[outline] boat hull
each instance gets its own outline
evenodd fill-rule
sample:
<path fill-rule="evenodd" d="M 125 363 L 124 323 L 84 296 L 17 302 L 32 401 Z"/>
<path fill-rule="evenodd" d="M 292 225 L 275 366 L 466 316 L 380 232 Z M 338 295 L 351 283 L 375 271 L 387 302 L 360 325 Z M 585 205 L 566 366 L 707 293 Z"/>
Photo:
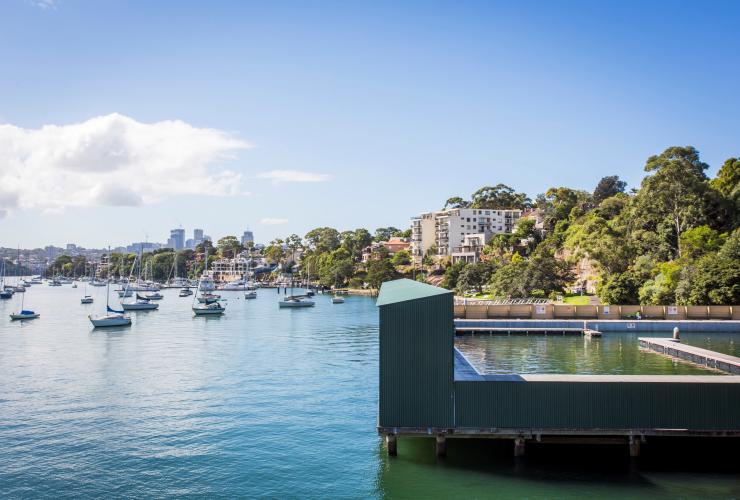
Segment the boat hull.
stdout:
<path fill-rule="evenodd" d="M 90 315 L 89 318 L 94 327 L 99 328 L 107 327 L 126 326 L 131 326 L 131 318 L 126 316 L 120 316 L 116 315 L 118 316 L 113 316 L 97 318 L 94 318 Z"/>
<path fill-rule="evenodd" d="M 11 320 L 16 321 L 21 321 L 35 319 L 40 317 L 40 313 L 35 313 L 33 314 L 10 314 L 10 316 Z"/>
<path fill-rule="evenodd" d="M 279 308 L 300 308 L 311 307 L 315 306 L 315 302 L 311 301 L 279 301 Z"/>
<path fill-rule="evenodd" d="M 225 310 L 224 308 L 218 309 L 198 308 L 194 307 L 193 310 L 194 314 L 197 316 L 216 315 L 220 315 L 224 314 Z"/>
<path fill-rule="evenodd" d="M 121 304 L 123 310 L 125 311 L 150 310 L 154 310 L 158 309 L 159 305 L 157 304 L 142 304 L 132 303 L 128 304 L 126 303 Z"/>

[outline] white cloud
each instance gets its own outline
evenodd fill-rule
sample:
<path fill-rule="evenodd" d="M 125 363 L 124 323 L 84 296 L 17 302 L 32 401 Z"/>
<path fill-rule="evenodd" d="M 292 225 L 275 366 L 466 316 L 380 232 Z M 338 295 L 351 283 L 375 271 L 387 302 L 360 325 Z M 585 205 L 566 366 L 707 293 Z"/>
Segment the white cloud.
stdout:
<path fill-rule="evenodd" d="M 265 225 L 279 225 L 286 224 L 288 223 L 288 219 L 282 218 L 263 218 L 260 222 Z"/>
<path fill-rule="evenodd" d="M 70 206 L 132 206 L 154 203 L 175 195 L 202 195 L 223 196 L 244 194 L 241 175 L 220 165 L 234 158 L 234 152 L 250 147 L 247 143 L 221 130 L 194 127 L 181 121 L 172 120 L 153 123 L 142 123 L 128 117 L 115 113 L 68 125 L 45 125 L 38 129 L 25 129 L 9 124 L 0 124 L 0 215 L 16 209 L 36 208 L 48 212 L 59 212 Z"/>
<path fill-rule="evenodd" d="M 271 170 L 273 171 L 262 172 L 257 175 L 258 178 L 271 180 L 275 183 L 298 182 L 323 182 L 331 180 L 333 176 L 326 174 L 308 172 L 296 170 Z"/>
<path fill-rule="evenodd" d="M 43 9 L 56 9 L 59 0 L 28 0 L 30 4 L 36 7 Z"/>

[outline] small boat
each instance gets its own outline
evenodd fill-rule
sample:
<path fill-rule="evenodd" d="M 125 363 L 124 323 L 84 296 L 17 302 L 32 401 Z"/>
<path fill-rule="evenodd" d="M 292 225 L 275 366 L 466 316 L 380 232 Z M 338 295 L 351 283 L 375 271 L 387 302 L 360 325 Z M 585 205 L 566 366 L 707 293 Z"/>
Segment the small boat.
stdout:
<path fill-rule="evenodd" d="M 131 290 L 124 289 L 120 290 L 116 290 L 117 293 L 119 297 L 123 298 L 126 297 L 130 297 L 133 295 L 133 291 Z"/>
<path fill-rule="evenodd" d="M 124 311 L 133 310 L 155 310 L 159 308 L 159 304 L 154 303 L 150 302 L 147 298 L 137 294 L 135 301 L 130 303 L 122 302 L 121 305 Z"/>
<path fill-rule="evenodd" d="M 209 301 L 202 305 L 195 305 L 191 308 L 196 316 L 207 315 L 221 315 L 225 312 L 225 308 L 216 300 L 212 302 Z"/>
<path fill-rule="evenodd" d="M 100 287 L 107 286 L 107 281 L 98 280 L 94 278 L 88 283 L 92 286 L 96 287 Z"/>
<path fill-rule="evenodd" d="M 245 290 L 246 286 L 244 280 L 238 279 L 227 283 L 217 288 L 220 290 L 229 291 L 240 291 Z"/>
<path fill-rule="evenodd" d="M 13 295 L 13 293 L 12 289 L 3 289 L 5 290 L 0 290 L 0 299 L 11 299 Z"/>
<path fill-rule="evenodd" d="M 131 320 L 130 316 L 125 315 L 123 311 L 114 310 L 109 306 L 110 288 L 110 281 L 107 281 L 106 300 L 106 314 L 104 315 L 95 317 L 91 315 L 87 315 L 94 328 L 103 327 L 130 326 L 131 324 Z"/>
<path fill-rule="evenodd" d="M 24 293 L 26 290 L 25 286 L 21 285 L 17 285 L 13 287 L 13 291 L 16 293 Z"/>
<path fill-rule="evenodd" d="M 74 283 L 71 288 L 77 289 L 76 288 L 78 287 L 76 283 Z"/>
<path fill-rule="evenodd" d="M 155 293 L 146 294 L 145 297 L 149 300 L 160 300 L 164 298 L 164 296 L 158 292 L 153 292 Z"/>
<path fill-rule="evenodd" d="M 179 297 L 187 297 L 193 294 L 193 291 L 188 288 L 182 288 L 179 293 Z"/>
<path fill-rule="evenodd" d="M 10 314 L 11 320 L 27 320 L 39 318 L 40 314 L 30 310 L 22 310 L 17 313 Z"/>
<path fill-rule="evenodd" d="M 331 303 L 334 304 L 341 304 L 345 302 L 345 300 L 343 297 L 339 296 L 333 296 L 331 299 Z"/>
<path fill-rule="evenodd" d="M 48 286 L 59 287 L 57 286 L 62 286 L 62 284 L 59 280 L 53 279 L 50 282 L 49 280 Z"/>
<path fill-rule="evenodd" d="M 81 300 L 81 304 L 89 304 L 93 303 L 93 297 L 88 295 L 85 295 Z"/>
<path fill-rule="evenodd" d="M 283 300 L 279 301 L 279 307 L 282 308 L 312 307 L 315 306 L 315 302 L 309 299 L 307 295 L 303 295 L 299 296 L 289 295 L 291 296 L 286 296 Z"/>
<path fill-rule="evenodd" d="M 221 298 L 221 296 L 217 294 L 207 293 L 200 295 L 202 296 L 197 298 L 198 302 L 203 303 L 207 301 L 213 300 L 217 300 Z"/>
<path fill-rule="evenodd" d="M 215 284 L 212 278 L 204 273 L 200 280 L 199 290 L 203 292 L 207 292 L 215 290 Z"/>
<path fill-rule="evenodd" d="M 88 316 L 94 327 L 104 327 L 127 326 L 131 326 L 131 317 L 118 313 L 110 313 L 105 315 L 94 317 L 91 315 Z M 107 308 L 110 312 L 113 309 Z"/>
<path fill-rule="evenodd" d="M 246 299 L 256 299 L 257 297 L 257 292 L 253 290 L 249 290 L 245 292 L 244 297 Z"/>

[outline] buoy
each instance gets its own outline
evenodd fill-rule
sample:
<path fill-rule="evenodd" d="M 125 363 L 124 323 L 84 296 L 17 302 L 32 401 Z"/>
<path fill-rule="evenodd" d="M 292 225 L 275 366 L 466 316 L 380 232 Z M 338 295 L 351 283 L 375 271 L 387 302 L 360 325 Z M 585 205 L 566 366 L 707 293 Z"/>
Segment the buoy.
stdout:
<path fill-rule="evenodd" d="M 679 340 L 680 338 L 680 332 L 678 327 L 676 325 L 673 330 L 673 339 L 675 340 Z"/>

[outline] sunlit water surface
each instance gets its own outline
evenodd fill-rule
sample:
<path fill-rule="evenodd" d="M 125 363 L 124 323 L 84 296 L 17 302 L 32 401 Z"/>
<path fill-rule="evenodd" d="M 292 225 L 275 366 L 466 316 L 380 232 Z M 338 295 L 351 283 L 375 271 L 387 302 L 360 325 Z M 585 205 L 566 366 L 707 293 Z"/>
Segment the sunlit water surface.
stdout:
<path fill-rule="evenodd" d="M 226 315 L 220 318 L 192 318 L 190 298 L 177 298 L 177 290 L 166 290 L 158 312 L 135 313 L 132 328 L 93 331 L 86 314 L 103 310 L 105 288 L 88 289 L 95 297 L 95 305 L 80 305 L 83 288 L 57 287 L 35 286 L 27 293 L 26 306 L 41 313 L 41 319 L 25 323 L 11 323 L 7 315 L 18 306 L 16 299 L 0 302 L 0 495 L 10 497 L 207 497 L 344 498 L 381 497 L 395 498 L 576 497 L 613 497 L 740 496 L 734 461 L 707 468 L 703 464 L 681 468 L 645 465 L 638 470 L 630 468 L 623 452 L 598 450 L 599 461 L 574 457 L 571 462 L 534 451 L 525 463 L 513 461 L 508 445 L 473 441 L 451 442 L 447 460 L 436 461 L 430 440 L 400 440 L 398 458 L 388 460 L 375 431 L 377 396 L 377 311 L 371 298 L 349 297 L 344 305 L 330 305 L 328 297 L 319 295 L 315 309 L 278 310 L 276 290 L 260 290 L 258 300 L 245 301 L 238 292 L 223 292 L 229 298 Z"/>

